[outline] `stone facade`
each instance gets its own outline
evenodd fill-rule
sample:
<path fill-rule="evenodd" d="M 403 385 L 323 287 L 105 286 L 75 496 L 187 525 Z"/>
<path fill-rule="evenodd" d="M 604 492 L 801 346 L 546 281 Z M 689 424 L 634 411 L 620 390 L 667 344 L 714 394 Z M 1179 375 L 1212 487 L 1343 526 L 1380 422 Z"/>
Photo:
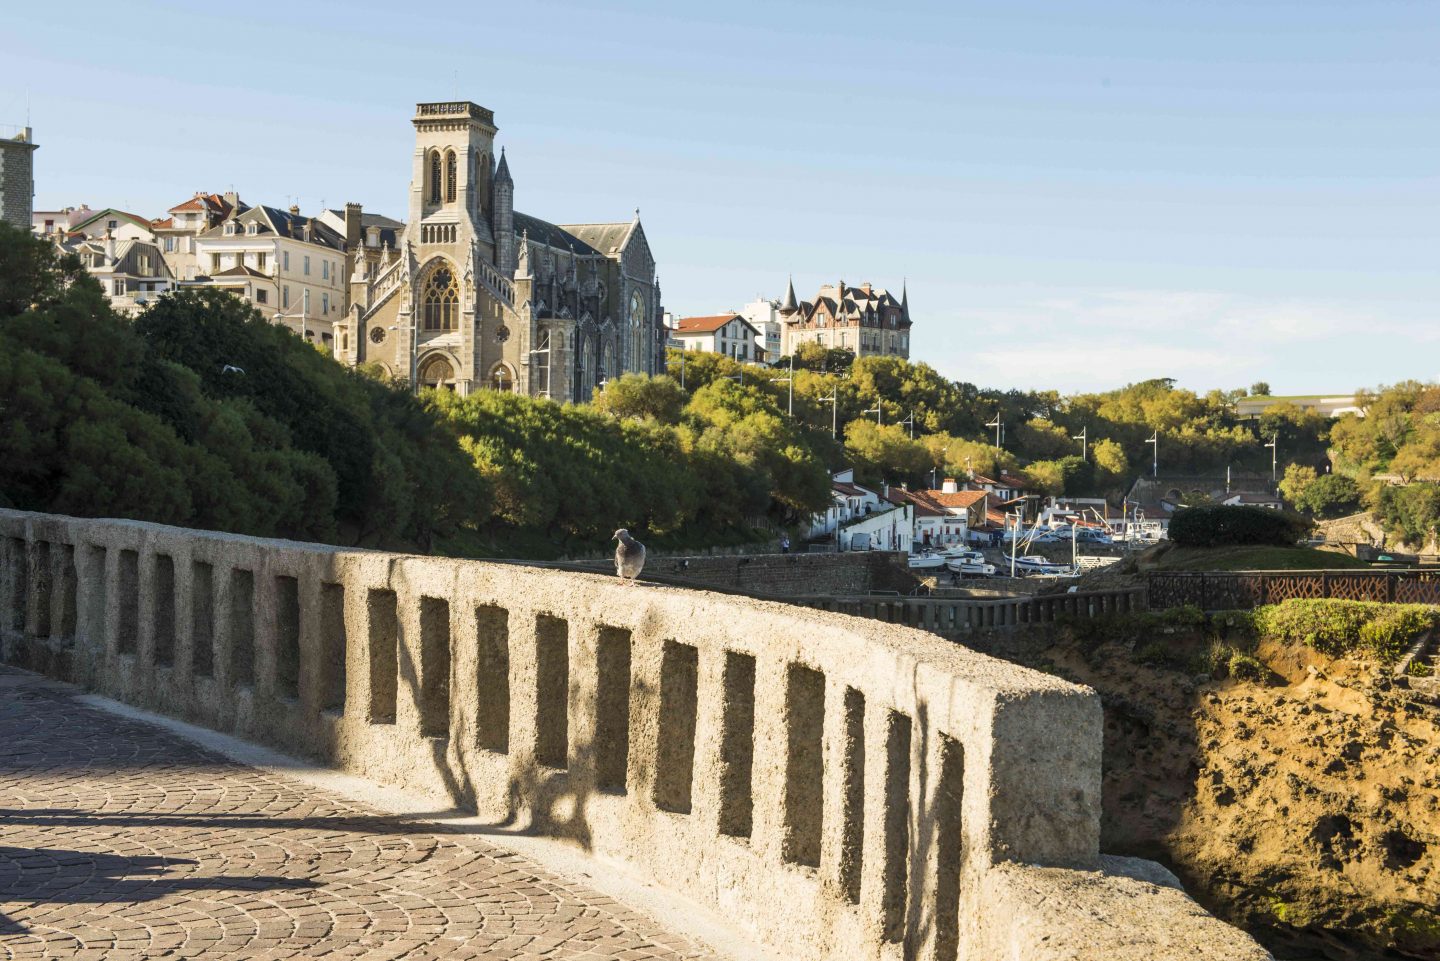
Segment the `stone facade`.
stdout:
<path fill-rule="evenodd" d="M 813 342 L 827 348 L 848 350 L 858 357 L 877 355 L 909 358 L 911 323 L 907 290 L 902 288 L 902 297 L 897 299 L 887 290 L 865 283 L 858 286 L 846 285 L 843 279 L 834 285 L 822 285 L 813 301 L 797 301 L 793 283 L 789 284 L 779 311 L 783 329 L 783 350 L 788 356 L 802 343 Z"/>
<path fill-rule="evenodd" d="M 1156 865 L 1099 855 L 1103 717 L 1094 691 L 976 653 L 919 630 L 758 600 L 518 565 L 337 548 L 113 520 L 83 519 L 0 510 L 0 658 L 78 682 L 106 696 L 269 744 L 375 780 L 442 794 L 501 831 L 536 832 L 571 842 L 597 857 L 620 859 L 656 883 L 707 904 L 787 958 L 1076 961 L 1264 961 L 1270 957 L 1244 934 L 1209 917 Z"/>
<path fill-rule="evenodd" d="M 14 226 L 29 228 L 32 223 L 34 188 L 33 152 L 39 147 L 33 141 L 33 131 L 28 126 L 12 137 L 0 137 L 0 219 Z"/>
<path fill-rule="evenodd" d="M 390 375 L 422 386 L 451 388 L 463 394 L 483 387 L 566 400 L 588 400 L 599 383 L 625 372 L 650 373 L 662 369 L 664 343 L 656 266 L 637 213 L 629 222 L 557 225 L 515 210 L 515 185 L 504 151 L 496 159 L 494 113 L 470 101 L 417 104 L 408 216 L 395 246 L 373 252 L 362 242 L 353 259 L 349 313 L 337 331 L 338 357 L 352 364 L 374 364 Z"/>

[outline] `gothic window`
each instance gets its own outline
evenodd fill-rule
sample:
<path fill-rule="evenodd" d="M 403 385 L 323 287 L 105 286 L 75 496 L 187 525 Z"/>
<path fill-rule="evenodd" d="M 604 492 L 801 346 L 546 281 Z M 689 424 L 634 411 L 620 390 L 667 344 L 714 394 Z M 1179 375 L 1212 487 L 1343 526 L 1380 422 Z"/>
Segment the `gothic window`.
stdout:
<path fill-rule="evenodd" d="M 457 162 L 455 152 L 449 151 L 446 158 L 446 203 L 454 203 L 456 199 L 457 187 Z"/>
<path fill-rule="evenodd" d="M 641 294 L 637 291 L 632 294 L 629 313 L 630 327 L 630 361 L 629 368 L 634 371 L 642 371 L 642 356 L 641 331 L 643 324 L 645 303 Z"/>
<path fill-rule="evenodd" d="M 582 391 L 581 397 L 592 388 L 594 384 L 595 352 L 593 338 L 587 336 L 583 340 L 581 359 L 580 382 Z"/>
<path fill-rule="evenodd" d="M 429 202 L 434 205 L 439 205 L 441 201 L 441 161 L 439 153 L 435 151 L 430 154 L 429 163 Z"/>
<path fill-rule="evenodd" d="M 448 267 L 441 266 L 431 272 L 423 288 L 422 299 L 424 323 L 424 330 L 450 330 L 457 329 L 459 320 L 459 289 L 454 275 Z"/>

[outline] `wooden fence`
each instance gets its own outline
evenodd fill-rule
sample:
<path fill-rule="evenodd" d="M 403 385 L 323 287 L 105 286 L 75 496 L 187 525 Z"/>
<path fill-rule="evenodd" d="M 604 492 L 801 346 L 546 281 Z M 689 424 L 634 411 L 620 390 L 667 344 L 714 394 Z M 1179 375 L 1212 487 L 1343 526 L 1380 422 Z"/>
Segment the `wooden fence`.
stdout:
<path fill-rule="evenodd" d="M 901 624 L 945 635 L 960 636 L 993 629 L 1011 629 L 1023 626 L 1053 623 L 1063 617 L 1089 617 L 1144 609 L 1144 590 L 1140 588 L 984 599 L 919 597 L 838 597 L 808 596 L 789 598 L 789 602 L 814 608 Z"/>
<path fill-rule="evenodd" d="M 1338 599 L 1400 603 L 1440 604 L 1440 571 L 1417 570 L 1365 571 L 1316 571 L 1295 570 L 1263 572 L 1153 572 L 1148 575 L 1148 602 L 1151 610 L 1193 605 L 1205 610 L 1245 609 L 1295 598 Z"/>

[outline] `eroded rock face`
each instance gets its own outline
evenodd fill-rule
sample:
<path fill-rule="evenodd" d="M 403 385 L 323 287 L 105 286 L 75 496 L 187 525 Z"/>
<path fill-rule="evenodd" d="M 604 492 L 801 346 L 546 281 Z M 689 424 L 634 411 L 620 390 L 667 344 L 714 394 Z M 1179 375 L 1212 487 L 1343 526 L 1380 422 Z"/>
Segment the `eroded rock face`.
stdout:
<path fill-rule="evenodd" d="M 1160 859 L 1175 869 L 1195 897 L 1263 939 L 1282 959 L 1440 958 L 1440 714 L 1419 703 L 1376 665 L 1326 659 L 1307 651 L 1262 647 L 1259 657 L 1275 674 L 1265 683 L 1229 679 L 1197 681 L 1191 672 L 1137 663 L 1135 652 L 1114 643 L 1084 654 L 1074 644 L 1061 643 L 1043 655 L 1060 673 L 1099 689 L 1106 705 L 1103 850 Z M 1202 648 L 1202 639 L 1173 638 L 1169 642 Z"/>

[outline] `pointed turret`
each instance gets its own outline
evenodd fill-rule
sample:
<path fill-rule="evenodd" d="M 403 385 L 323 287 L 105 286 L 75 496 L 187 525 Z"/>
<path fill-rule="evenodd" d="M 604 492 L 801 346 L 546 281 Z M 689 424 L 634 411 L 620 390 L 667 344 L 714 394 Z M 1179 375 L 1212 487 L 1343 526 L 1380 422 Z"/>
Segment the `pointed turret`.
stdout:
<path fill-rule="evenodd" d="M 787 288 L 784 300 L 780 309 L 780 313 L 787 316 L 794 313 L 798 310 L 798 305 L 793 283 L 793 274 L 787 282 Z"/>
<path fill-rule="evenodd" d="M 902 297 L 900 306 L 902 319 L 908 322 L 910 320 L 908 304 L 908 279 L 902 279 Z"/>
<path fill-rule="evenodd" d="M 516 268 L 516 238 L 514 232 L 514 207 L 513 202 L 514 186 L 503 146 L 492 184 L 492 201 L 491 205 L 492 231 L 495 240 L 496 266 L 504 276 L 512 276 Z"/>
<path fill-rule="evenodd" d="M 494 179 L 496 184 L 503 183 L 509 184 L 513 187 L 513 181 L 511 177 L 505 153 L 505 149 L 502 145 L 502 150 L 500 156 Z"/>

